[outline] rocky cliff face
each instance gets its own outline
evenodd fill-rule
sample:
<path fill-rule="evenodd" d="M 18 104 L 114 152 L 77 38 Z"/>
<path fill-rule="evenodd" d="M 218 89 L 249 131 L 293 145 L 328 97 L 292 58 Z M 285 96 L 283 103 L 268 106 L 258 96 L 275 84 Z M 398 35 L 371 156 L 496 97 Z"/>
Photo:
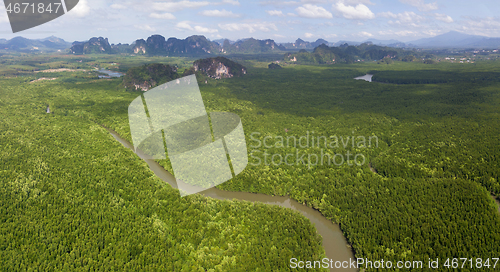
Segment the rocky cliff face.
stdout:
<path fill-rule="evenodd" d="M 191 36 L 184 39 L 170 38 L 167 40 L 162 35 L 153 35 L 145 39 L 138 39 L 130 45 L 126 44 L 110 45 L 107 38 L 92 38 L 88 41 L 82 42 L 74 42 L 69 52 L 76 54 L 97 54 L 104 53 L 109 54 L 124 53 L 143 54 L 155 56 L 196 56 L 211 55 L 231 53 L 254 53 L 252 54 L 279 52 L 286 51 L 285 47 L 278 44 L 273 40 L 259 40 L 251 38 L 231 43 L 226 40 L 221 44 L 208 40 L 205 36 L 197 35 Z"/>
<path fill-rule="evenodd" d="M 157 63 L 153 63 L 129 69 L 124 77 L 123 82 L 124 87 L 128 90 L 133 91 L 146 91 L 152 88 L 177 78 L 179 77 L 176 67 L 171 66 Z"/>
<path fill-rule="evenodd" d="M 146 54 L 147 46 L 147 44 L 145 40 L 143 39 L 138 39 L 140 40 L 136 40 L 132 45 L 132 49 L 135 55 L 136 54 Z"/>
<path fill-rule="evenodd" d="M 218 57 L 212 58 L 202 59 L 195 61 L 193 66 L 195 71 L 199 71 L 208 76 L 216 79 L 236 77 L 244 75 L 247 72 L 245 67 L 224 57 Z"/>
<path fill-rule="evenodd" d="M 280 45 L 283 45 L 285 48 L 290 49 L 313 49 L 323 44 L 328 45 L 330 45 L 331 44 L 327 41 L 323 39 L 319 39 L 314 42 L 308 42 L 303 40 L 299 38 L 293 43 L 284 43 Z"/>
<path fill-rule="evenodd" d="M 167 41 L 162 35 L 151 35 L 146 41 L 142 39 L 136 41 L 133 45 L 132 49 L 134 53 L 139 54 L 157 55 L 170 56 L 210 54 L 221 52 L 221 48 L 219 44 L 208 40 L 203 36 L 190 36 L 185 39 L 169 38 Z"/>
<path fill-rule="evenodd" d="M 89 40 L 90 41 L 82 42 L 74 42 L 71 48 L 70 47 L 70 52 L 74 54 L 108 54 L 113 53 L 113 51 L 110 44 L 109 43 L 107 38 L 99 37 L 94 37 Z"/>
<path fill-rule="evenodd" d="M 223 53 L 257 53 L 274 52 L 278 52 L 285 51 L 286 48 L 278 44 L 273 40 L 267 39 L 269 40 L 259 40 L 251 38 L 249 39 L 241 40 L 231 44 L 228 42 L 223 42 Z"/>

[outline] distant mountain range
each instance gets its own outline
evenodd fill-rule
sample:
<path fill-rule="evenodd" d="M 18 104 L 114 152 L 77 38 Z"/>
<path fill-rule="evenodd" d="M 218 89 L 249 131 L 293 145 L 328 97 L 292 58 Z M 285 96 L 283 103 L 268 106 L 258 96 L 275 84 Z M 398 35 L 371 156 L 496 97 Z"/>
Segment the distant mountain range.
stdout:
<path fill-rule="evenodd" d="M 303 40 L 299 38 L 293 43 L 282 43 L 281 45 L 285 47 L 287 49 L 313 49 L 317 47 L 322 44 L 328 45 L 328 46 L 333 45 L 335 45 L 323 39 L 319 39 L 314 42 L 308 42 Z"/>
<path fill-rule="evenodd" d="M 126 44 L 110 45 L 107 38 L 100 37 L 96 37 L 84 42 L 74 42 L 69 51 L 74 54 L 83 54 L 102 53 L 104 54 L 127 53 L 165 56 L 194 56 L 233 53 L 258 53 L 283 52 L 287 49 L 272 40 L 259 40 L 251 38 L 234 42 L 227 40 L 222 41 L 222 44 L 207 39 L 206 37 L 197 35 L 191 36 L 184 39 L 171 38 L 167 39 L 160 35 L 153 35 L 145 39 L 138 39 L 130 45 Z"/>
<path fill-rule="evenodd" d="M 224 41 L 220 49 L 222 53 L 262 53 L 277 52 L 281 52 L 286 51 L 286 48 L 283 46 L 270 39 L 264 40 L 260 40 L 252 38 L 248 38 L 250 39 L 239 40 L 231 44 L 229 41 Z"/>
<path fill-rule="evenodd" d="M 375 45 L 386 46 L 398 48 L 462 48 L 462 49 L 469 48 L 500 48 L 500 38 L 491 38 L 483 36 L 466 34 L 455 31 L 453 31 L 433 37 L 420 39 L 408 42 L 402 42 L 394 39 L 388 40 L 369 39 L 362 42 L 348 41 L 343 40 L 333 43 L 328 42 L 324 40 L 317 40 L 315 43 L 305 42 L 299 38 L 295 43 L 286 43 L 282 44 L 288 49 L 313 49 L 321 44 L 317 43 L 323 43 L 330 46 L 339 46 L 346 44 L 356 46 L 366 43 L 372 43 Z"/>
<path fill-rule="evenodd" d="M 450 31 L 450 32 L 433 37 L 420 39 L 412 41 L 406 43 L 395 40 L 378 40 L 374 39 L 368 40 L 377 45 L 383 45 L 393 47 L 422 48 L 455 48 L 459 49 L 474 48 L 500 48 L 500 38 L 491 38 L 483 36 L 467 34 L 455 31 Z M 355 43 L 351 43 L 347 42 L 351 45 L 356 45 Z"/>
<path fill-rule="evenodd" d="M 403 58 L 410 55 L 414 58 L 413 54 L 418 53 L 413 50 L 407 50 L 399 48 L 395 48 L 376 45 L 372 43 L 365 43 L 356 46 L 344 44 L 330 47 L 324 44 L 322 44 L 315 48 L 312 52 L 303 50 L 296 52 L 285 53 L 283 61 L 287 62 L 301 64 L 321 64 L 344 63 L 351 63 L 363 61 L 381 60 L 385 58 L 390 60 L 395 59 L 399 59 L 403 60 Z"/>
<path fill-rule="evenodd" d="M 52 36 L 42 39 L 29 39 L 21 37 L 16 37 L 9 40 L 4 39 L 0 39 L 0 49 L 4 49 L 16 51 L 32 52 L 35 51 L 48 51 L 67 50 L 71 45 L 71 43 L 67 42 L 62 39 Z"/>
<path fill-rule="evenodd" d="M 107 38 L 95 37 L 85 41 L 70 43 L 53 36 L 43 39 L 29 39 L 21 37 L 16 37 L 9 40 L 0 39 L 0 50 L 8 50 L 24 52 L 63 51 L 78 54 L 102 53 L 107 54 L 122 53 L 177 56 L 190 55 L 207 55 L 231 53 L 277 53 L 305 49 L 310 51 L 323 44 L 329 46 L 340 46 L 351 45 L 356 46 L 366 43 L 397 48 L 455 48 L 459 49 L 472 48 L 500 48 L 500 38 L 491 38 L 452 31 L 447 33 L 433 37 L 420 39 L 406 43 L 395 40 L 386 40 L 370 39 L 363 42 L 347 41 L 342 40 L 332 43 L 320 38 L 314 42 L 310 42 L 299 39 L 292 43 L 277 43 L 272 39 L 262 40 L 251 38 L 234 41 L 223 39 L 211 41 L 204 36 L 196 35 L 182 39 L 172 38 L 166 39 L 160 35 L 152 35 L 145 40 L 139 39 L 130 44 L 110 44 Z"/>
<path fill-rule="evenodd" d="M 483 36 L 473 35 L 466 34 L 454 31 L 452 31 L 447 33 L 433 37 L 429 38 L 425 38 L 410 42 L 409 44 L 413 45 L 413 47 L 440 48 L 496 48 L 500 47 L 500 38 L 491 38 Z"/>

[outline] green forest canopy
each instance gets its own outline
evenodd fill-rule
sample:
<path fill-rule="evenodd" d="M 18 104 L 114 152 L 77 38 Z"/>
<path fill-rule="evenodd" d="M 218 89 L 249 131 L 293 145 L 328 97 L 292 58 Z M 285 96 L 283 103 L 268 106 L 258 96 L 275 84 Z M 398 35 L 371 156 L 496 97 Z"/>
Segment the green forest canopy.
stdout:
<path fill-rule="evenodd" d="M 394 81 L 411 76 L 422 83 L 429 66 L 424 64 L 396 62 L 392 65 L 360 64 L 348 66 L 298 66 L 269 70 L 265 62 L 261 68 L 249 68 L 246 77 L 210 81 L 200 86 L 207 111 L 228 111 L 237 113 L 241 117 L 248 142 L 253 131 L 261 132 L 261 136 L 301 136 L 312 130 L 318 135 L 360 135 L 377 135 L 381 142 L 377 148 L 358 150 L 348 146 L 330 152 L 362 152 L 378 173 L 372 173 L 367 163 L 361 167 L 317 165 L 310 169 L 306 165 L 290 167 L 283 165 L 252 166 L 256 161 L 252 156 L 242 175 L 218 187 L 223 189 L 290 196 L 300 202 L 315 208 L 332 221 L 338 222 L 358 258 L 394 260 L 425 260 L 429 258 L 491 258 L 500 255 L 500 218 L 489 193 L 500 195 L 499 172 L 500 166 L 499 83 L 486 77 L 473 82 L 454 80 L 441 84 L 382 84 L 352 80 L 368 72 L 399 71 L 391 74 Z M 38 267 L 50 269 L 111 267 L 148 270 L 169 269 L 191 270 L 209 268 L 235 271 L 241 269 L 268 271 L 272 267 L 289 270 L 287 258 L 292 255 L 305 259 L 319 258 L 323 254 L 318 239 L 308 221 L 283 209 L 264 207 L 255 210 L 252 204 L 216 201 L 197 196 L 179 199 L 177 193 L 156 179 L 136 156 L 123 148 L 92 120 L 110 127 L 130 140 L 126 107 L 138 94 L 121 91 L 119 79 L 104 81 L 87 80 L 80 83 L 64 83 L 65 78 L 28 84 L 33 77 L 2 78 L 0 106 L 3 116 L 0 153 L 5 162 L 1 167 L 2 185 L 2 233 L 0 243 L 3 270 L 11 270 Z M 431 67 L 445 78 L 473 78 L 475 73 L 499 72 L 498 63 L 479 62 L 476 66 L 459 67 L 441 63 Z M 270 148 L 267 153 L 284 155 L 295 150 Z M 45 114 L 46 105 L 50 105 L 53 114 Z M 167 160 L 159 162 L 167 169 L 171 169 Z M 320 150 L 312 148 L 301 151 L 313 153 Z M 228 212 L 243 209 L 244 214 Z"/>

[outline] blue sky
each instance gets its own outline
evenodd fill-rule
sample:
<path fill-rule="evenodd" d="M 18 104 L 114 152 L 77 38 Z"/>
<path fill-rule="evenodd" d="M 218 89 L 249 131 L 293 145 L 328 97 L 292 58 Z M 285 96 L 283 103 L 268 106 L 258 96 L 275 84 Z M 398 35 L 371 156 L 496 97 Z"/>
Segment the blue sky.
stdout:
<path fill-rule="evenodd" d="M 210 39 L 228 38 L 234 40 L 252 37 L 259 39 L 269 38 L 281 42 L 295 41 L 298 37 L 311 42 L 321 37 L 333 43 L 340 40 L 361 41 L 372 39 L 396 39 L 404 42 L 445 33 L 452 30 L 465 33 L 493 37 L 500 37 L 500 6 L 497 1 L 489 0 L 485 1 L 397 0 L 284 0 L 280 1 L 264 0 L 251 1 L 233 0 L 192 0 L 172 1 L 150 0 L 80 0 L 79 4 L 67 14 L 48 23 L 26 31 L 12 34 L 4 5 L 0 5 L 0 37 L 9 39 L 16 36 L 23 36 L 29 38 L 42 38 L 53 35 L 69 41 L 86 40 L 96 35 L 109 38 L 110 43 L 130 43 L 139 38 L 146 38 L 154 33 L 169 37 L 184 38 L 191 35 L 204 35 Z"/>

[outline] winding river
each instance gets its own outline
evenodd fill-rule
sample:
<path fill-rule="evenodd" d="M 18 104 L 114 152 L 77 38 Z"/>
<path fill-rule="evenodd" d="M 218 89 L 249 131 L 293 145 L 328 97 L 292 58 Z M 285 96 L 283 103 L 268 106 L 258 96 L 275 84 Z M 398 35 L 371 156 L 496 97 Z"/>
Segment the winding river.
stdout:
<path fill-rule="evenodd" d="M 354 255 L 343 234 L 338 225 L 334 224 L 323 216 L 318 211 L 297 202 L 287 197 L 272 196 L 268 195 L 251 193 L 222 191 L 216 188 L 212 188 L 199 193 L 204 196 L 224 200 L 232 200 L 236 199 L 253 202 L 259 202 L 271 205 L 275 205 L 291 209 L 299 212 L 310 220 L 315 225 L 317 232 L 323 237 L 323 245 L 327 257 L 335 262 L 338 261 L 349 261 L 349 259 L 354 259 Z M 175 178 L 161 166 L 147 155 L 138 151 L 136 154 L 142 159 L 146 161 L 152 171 L 160 178 L 176 189 L 177 185 Z M 131 150 L 134 150 L 132 145 L 127 141 L 119 136 L 114 130 L 107 129 L 115 139 Z M 358 269 L 337 269 L 333 268 L 329 271 L 346 271 L 353 272 Z"/>

